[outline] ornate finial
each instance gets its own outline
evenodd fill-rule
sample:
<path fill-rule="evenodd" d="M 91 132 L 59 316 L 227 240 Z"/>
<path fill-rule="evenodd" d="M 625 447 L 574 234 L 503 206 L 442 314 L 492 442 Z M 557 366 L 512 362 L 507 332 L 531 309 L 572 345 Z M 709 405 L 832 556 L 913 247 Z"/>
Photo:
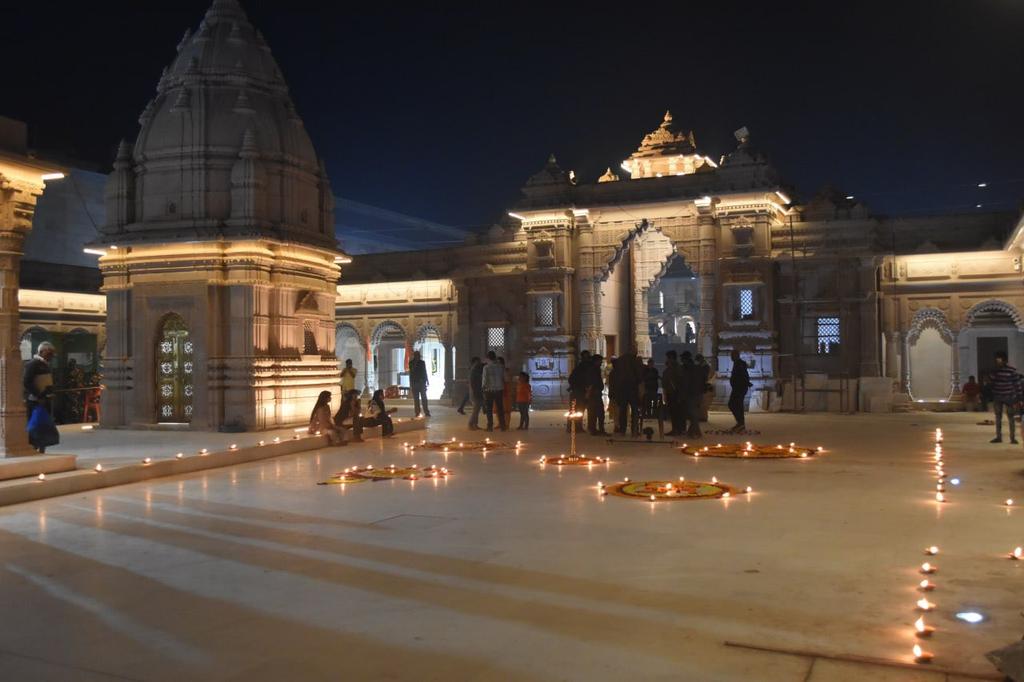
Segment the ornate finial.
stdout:
<path fill-rule="evenodd" d="M 554 153 L 551 153 L 548 158 L 547 163 L 549 165 L 557 165 L 557 160 Z"/>
<path fill-rule="evenodd" d="M 598 183 L 611 182 L 620 180 L 619 176 L 615 173 L 614 173 L 610 167 L 608 167 L 605 173 L 598 179 Z"/>
<path fill-rule="evenodd" d="M 671 124 L 673 120 L 673 118 L 670 110 L 666 110 L 663 121 L 663 125 Z"/>

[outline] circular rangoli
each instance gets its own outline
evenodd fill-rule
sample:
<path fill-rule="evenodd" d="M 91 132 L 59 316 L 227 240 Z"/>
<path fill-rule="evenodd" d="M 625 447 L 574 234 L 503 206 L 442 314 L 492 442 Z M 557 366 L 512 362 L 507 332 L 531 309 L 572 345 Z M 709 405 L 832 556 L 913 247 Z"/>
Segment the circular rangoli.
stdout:
<path fill-rule="evenodd" d="M 651 501 L 731 498 L 742 491 L 734 487 L 714 480 L 711 482 L 682 480 L 676 481 L 655 480 L 641 481 L 626 480 L 612 484 L 598 484 L 598 493 Z M 749 487 L 742 492 L 749 493 L 753 491 Z"/>
<path fill-rule="evenodd" d="M 561 455 L 557 456 L 542 456 L 539 462 L 541 465 L 570 466 L 589 466 L 612 463 L 610 458 L 594 457 L 583 455 Z"/>
<path fill-rule="evenodd" d="M 408 467 L 397 467 L 393 465 L 386 467 L 374 467 L 369 465 L 365 467 L 351 467 L 337 473 L 326 481 L 320 482 L 319 485 L 340 484 L 351 484 L 372 481 L 403 479 L 412 481 L 424 479 L 431 479 L 446 478 L 452 473 L 446 468 L 440 468 L 435 465 L 422 469 L 415 465 Z"/>
<path fill-rule="evenodd" d="M 410 451 L 418 449 L 423 449 L 447 452 L 484 451 L 511 449 L 518 451 L 524 446 L 520 440 L 513 444 L 486 439 L 482 440 L 465 440 L 461 441 L 454 439 L 446 441 L 428 441 L 424 440 L 417 443 L 403 443 L 403 447 Z"/>
<path fill-rule="evenodd" d="M 763 458 L 808 458 L 824 451 L 822 447 L 811 448 L 791 443 L 787 445 L 780 444 L 774 445 L 762 445 L 746 442 L 744 443 L 721 443 L 703 446 L 684 444 L 680 449 L 682 454 L 701 457 L 746 458 L 752 459 Z"/>

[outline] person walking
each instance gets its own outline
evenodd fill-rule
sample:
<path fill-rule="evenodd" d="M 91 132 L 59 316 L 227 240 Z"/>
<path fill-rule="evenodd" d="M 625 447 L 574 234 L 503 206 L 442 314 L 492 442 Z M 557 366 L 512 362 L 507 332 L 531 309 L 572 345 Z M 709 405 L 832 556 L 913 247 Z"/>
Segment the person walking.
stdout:
<path fill-rule="evenodd" d="M 40 454 L 45 453 L 46 447 L 59 444 L 59 433 L 53 423 L 51 407 L 50 403 L 54 389 L 53 373 L 50 364 L 56 352 L 54 345 L 47 341 L 40 343 L 34 356 L 25 366 L 22 379 L 23 397 L 25 402 L 27 423 L 32 425 L 29 431 L 29 442 Z M 46 411 L 33 422 L 33 413 L 36 409 Z M 36 424 L 44 424 L 36 429 Z"/>
<path fill-rule="evenodd" d="M 972 412 L 978 411 L 979 407 L 981 387 L 978 383 L 972 374 L 962 388 L 962 392 L 965 411 Z"/>
<path fill-rule="evenodd" d="M 330 406 L 331 395 L 330 391 L 322 391 L 319 395 L 310 416 L 308 431 L 309 435 L 327 435 L 330 445 L 347 445 L 343 432 L 332 421 Z"/>
<path fill-rule="evenodd" d="M 469 430 L 475 430 L 479 429 L 479 416 L 484 403 L 484 396 L 482 384 L 482 380 L 484 368 L 484 364 L 478 357 L 474 357 L 469 376 L 469 393 L 471 397 L 473 408 L 468 424 Z"/>
<path fill-rule="evenodd" d="M 657 417 L 656 412 L 658 405 L 659 374 L 653 358 L 649 358 L 647 362 L 643 375 L 644 401 L 644 416 L 648 418 L 653 418 Z"/>
<path fill-rule="evenodd" d="M 595 436 L 602 436 L 606 435 L 604 419 L 604 403 L 603 399 L 604 385 L 604 379 L 602 370 L 603 358 L 599 353 L 590 357 L 588 365 L 588 370 L 583 378 L 585 389 L 586 420 L 588 434 Z"/>
<path fill-rule="evenodd" d="M 495 352 L 490 350 L 487 354 L 488 362 L 483 368 L 482 381 L 482 389 L 486 408 L 487 422 L 487 432 L 493 431 L 495 411 L 497 413 L 500 431 L 506 431 L 504 404 L 504 367 L 498 363 Z"/>
<path fill-rule="evenodd" d="M 739 433 L 745 430 L 745 417 L 744 413 L 747 390 L 753 385 L 750 380 L 747 363 L 741 358 L 739 350 L 735 348 L 731 352 L 730 356 L 733 364 L 730 379 L 731 392 L 728 405 L 736 421 L 736 425 L 732 428 L 733 432 Z"/>
<path fill-rule="evenodd" d="M 415 351 L 409 365 L 409 375 L 410 389 L 413 395 L 414 407 L 414 416 L 418 418 L 422 412 L 427 417 L 431 416 L 427 402 L 427 387 L 429 383 L 426 365 L 422 359 L 420 351 Z"/>
<path fill-rule="evenodd" d="M 990 380 L 992 388 L 995 417 L 996 434 L 990 443 L 1002 443 L 1002 416 L 1005 411 L 1009 428 L 1010 443 L 1017 444 L 1014 418 L 1017 411 L 1017 407 L 1021 400 L 1021 376 L 1016 369 L 1007 363 L 1007 354 L 1003 351 L 999 351 L 995 353 L 996 368 L 990 373 Z"/>
<path fill-rule="evenodd" d="M 466 415 L 465 411 L 466 405 L 470 403 L 472 396 L 472 387 L 468 385 L 463 399 L 457 411 L 460 415 Z M 470 373 L 472 376 L 473 368 L 480 363 L 480 359 L 478 356 L 474 356 L 471 360 L 470 369 Z"/>
<path fill-rule="evenodd" d="M 357 370 L 354 368 L 352 359 L 346 359 L 345 366 L 341 372 L 341 383 L 342 395 L 344 395 L 351 391 L 356 389 Z"/>
<path fill-rule="evenodd" d="M 529 374 L 524 371 L 519 373 L 519 379 L 516 385 L 516 403 L 520 416 L 518 430 L 528 430 L 530 419 L 529 411 L 532 400 L 532 389 Z"/>

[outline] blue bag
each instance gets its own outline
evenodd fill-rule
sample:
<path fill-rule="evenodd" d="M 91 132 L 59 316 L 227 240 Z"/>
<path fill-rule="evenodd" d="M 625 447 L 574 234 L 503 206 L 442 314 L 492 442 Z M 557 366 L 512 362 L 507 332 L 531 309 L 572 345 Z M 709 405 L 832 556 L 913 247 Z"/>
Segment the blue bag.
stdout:
<path fill-rule="evenodd" d="M 59 432 L 56 427 L 48 410 L 43 406 L 37 405 L 33 410 L 27 426 L 30 444 L 37 449 L 41 449 L 59 444 L 60 440 Z"/>

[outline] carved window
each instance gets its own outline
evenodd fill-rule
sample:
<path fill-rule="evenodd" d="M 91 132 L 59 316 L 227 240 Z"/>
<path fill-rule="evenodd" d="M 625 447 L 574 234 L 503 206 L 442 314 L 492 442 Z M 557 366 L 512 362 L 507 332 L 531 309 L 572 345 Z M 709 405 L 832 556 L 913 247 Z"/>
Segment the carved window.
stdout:
<path fill-rule="evenodd" d="M 316 341 L 315 330 L 315 323 L 309 319 L 304 322 L 304 348 L 303 353 L 307 355 L 314 355 L 319 353 L 318 345 Z"/>
<path fill-rule="evenodd" d="M 753 289 L 745 288 L 739 290 L 738 311 L 739 319 L 743 320 L 752 319 L 754 316 L 754 294 Z"/>
<path fill-rule="evenodd" d="M 499 355 L 505 351 L 506 343 L 506 327 L 489 327 L 487 331 L 487 351 L 493 351 Z"/>
<path fill-rule="evenodd" d="M 193 415 L 194 379 L 194 345 L 189 336 L 188 328 L 180 316 L 173 314 L 164 318 L 156 343 L 157 420 L 161 422 L 186 423 L 190 422 Z"/>
<path fill-rule="evenodd" d="M 828 317 L 818 317 L 816 320 L 817 336 L 817 353 L 820 355 L 829 355 L 838 352 L 840 341 L 840 317 L 830 316 Z"/>
<path fill-rule="evenodd" d="M 554 327 L 556 324 L 556 297 L 552 295 L 539 296 L 535 300 L 535 327 Z"/>

